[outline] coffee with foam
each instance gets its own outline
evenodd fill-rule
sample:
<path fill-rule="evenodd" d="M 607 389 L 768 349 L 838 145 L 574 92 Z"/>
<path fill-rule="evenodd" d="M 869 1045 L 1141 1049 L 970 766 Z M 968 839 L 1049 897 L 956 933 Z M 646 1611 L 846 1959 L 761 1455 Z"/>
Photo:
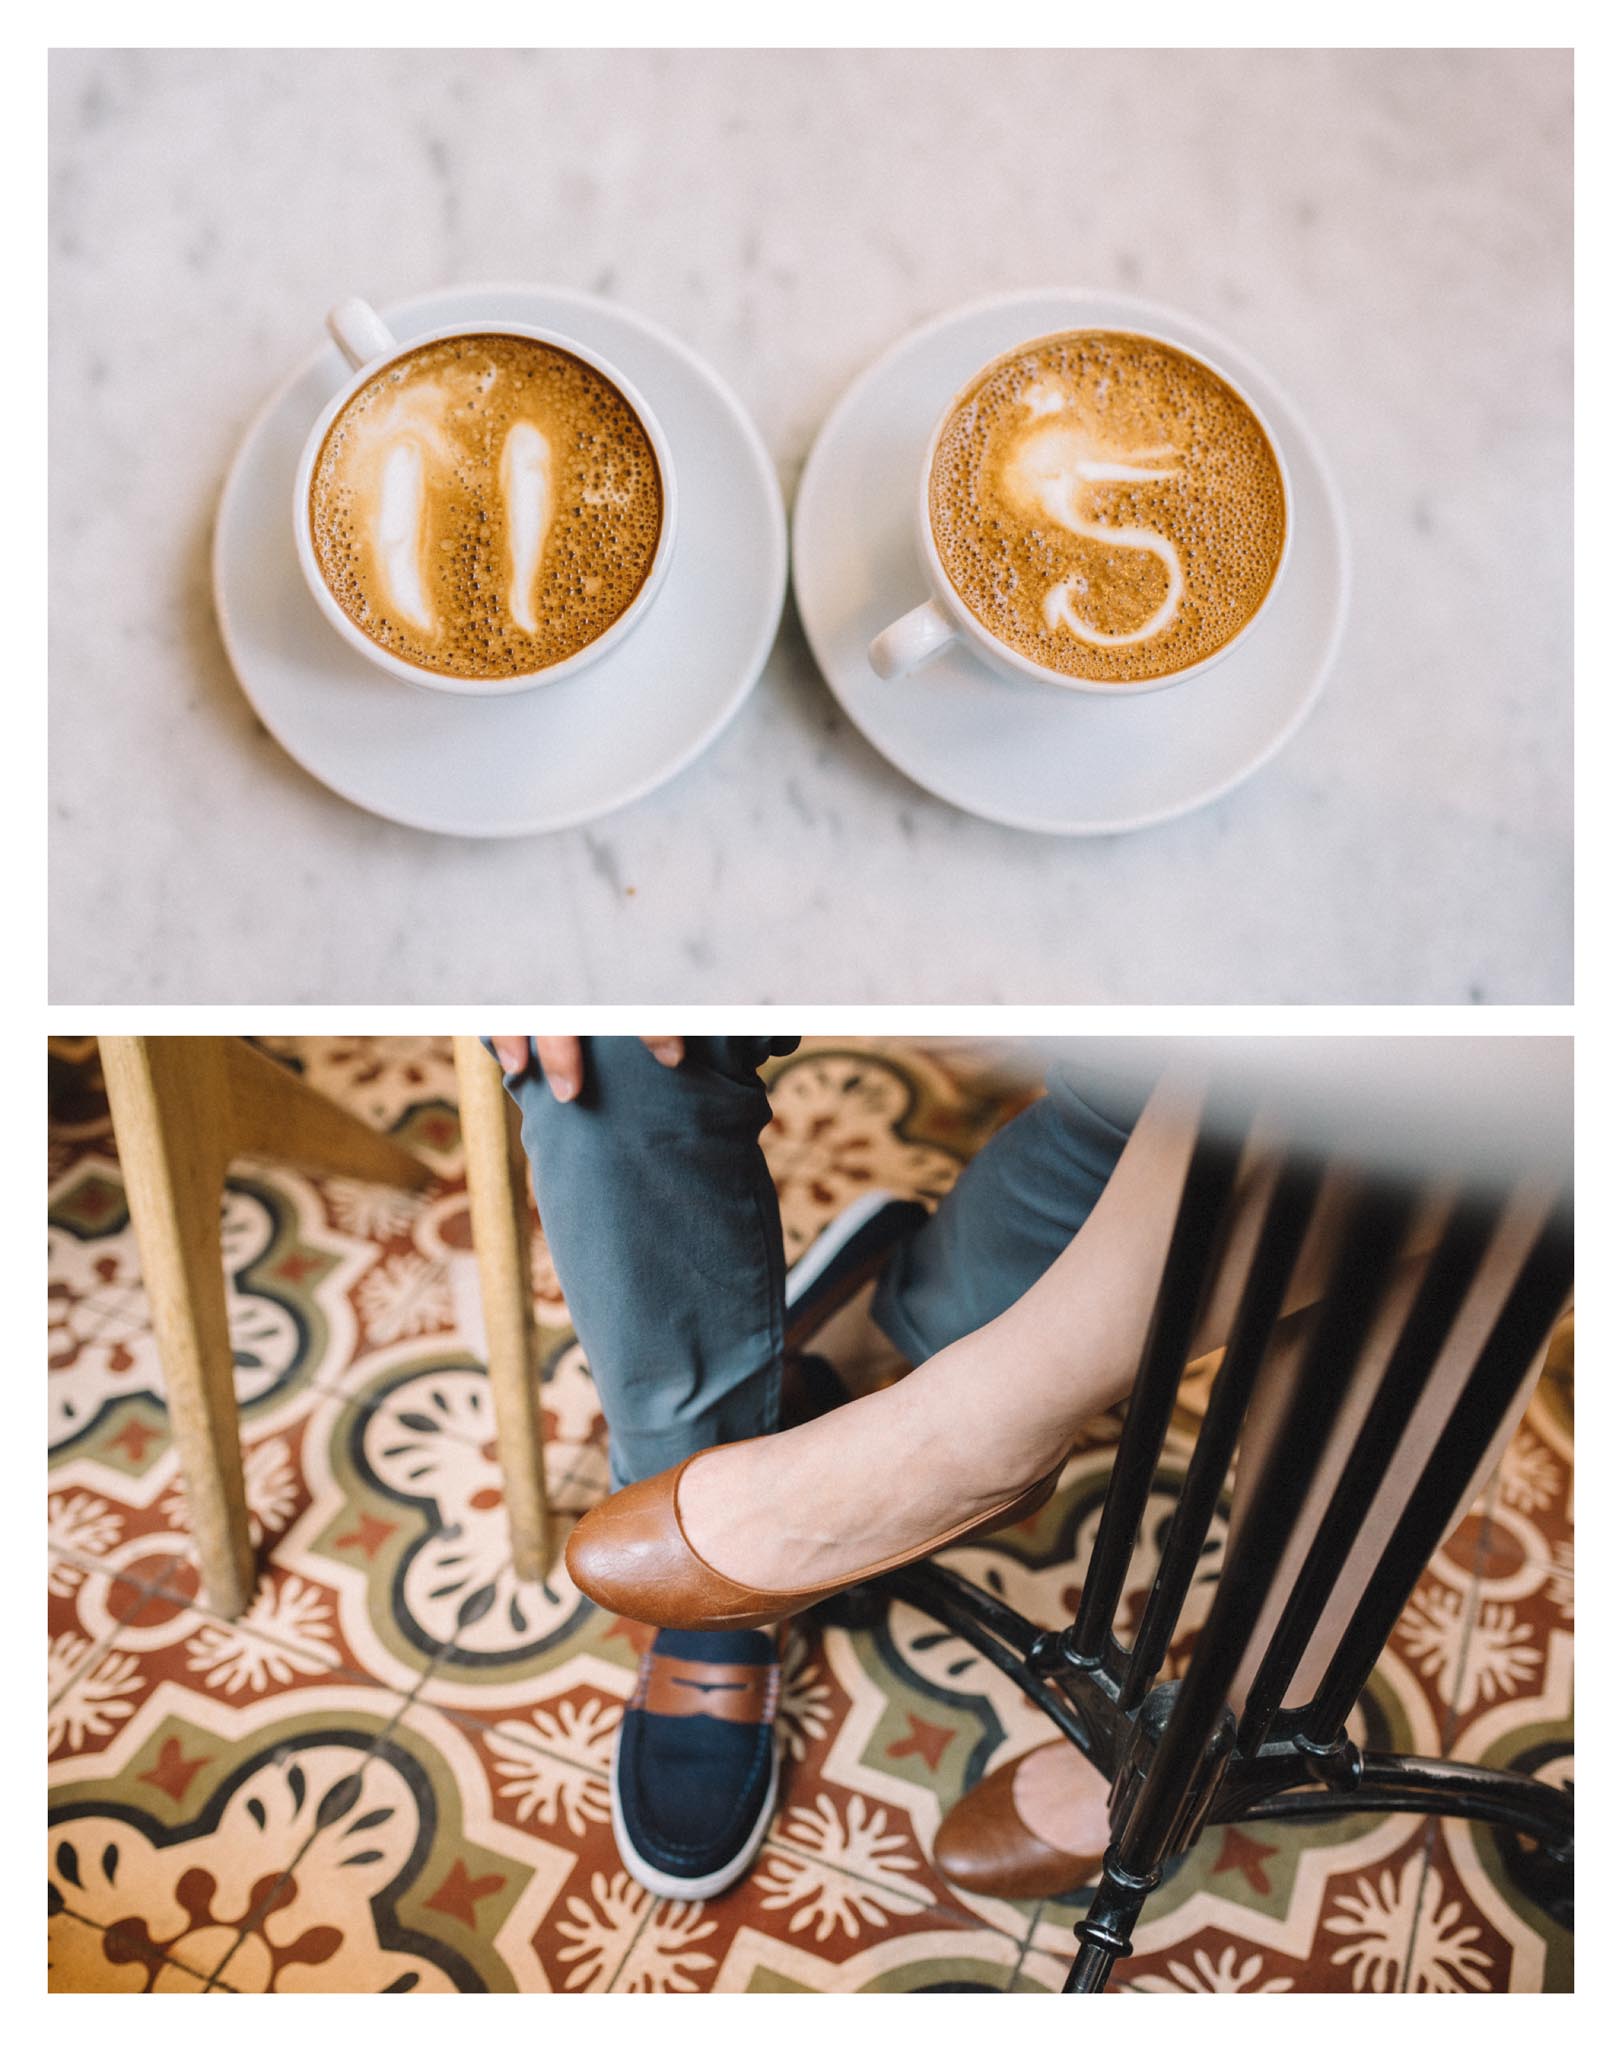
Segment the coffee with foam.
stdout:
<path fill-rule="evenodd" d="M 532 673 L 569 659 L 606 632 L 634 601 L 653 565 L 665 514 L 662 478 L 650 436 L 628 400 L 605 375 L 560 347 L 522 336 L 470 333 L 427 344 L 391 362 L 358 390 L 332 422 L 315 462 L 309 492 L 310 530 L 322 576 L 344 613 L 377 645 L 413 665 L 455 678 L 494 680 Z"/>
<path fill-rule="evenodd" d="M 1212 656 L 1243 630 L 1267 596 L 1283 559 L 1287 520 L 1284 480 L 1269 438 L 1246 401 L 1217 372 L 1167 343 L 1126 332 L 1080 331 L 1046 339 L 992 364 L 957 402 L 937 441 L 927 485 L 931 532 L 949 581 L 975 617 L 1006 648 L 1060 674 L 1107 684 L 1163 679 Z"/>

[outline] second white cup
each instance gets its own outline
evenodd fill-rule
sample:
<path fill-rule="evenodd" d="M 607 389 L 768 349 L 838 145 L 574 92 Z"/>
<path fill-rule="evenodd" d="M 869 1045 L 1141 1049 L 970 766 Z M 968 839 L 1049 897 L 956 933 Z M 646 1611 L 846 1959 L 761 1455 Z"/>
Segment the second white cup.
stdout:
<path fill-rule="evenodd" d="M 1076 330 L 1065 328 L 1001 352 L 978 369 L 944 405 L 925 448 L 915 494 L 917 549 L 933 595 L 885 628 L 870 642 L 869 661 L 876 674 L 888 681 L 909 673 L 954 643 L 964 643 L 985 665 L 1004 675 L 1117 698 L 1148 694 L 1201 676 L 1234 651 L 1252 633 L 1282 583 L 1294 530 L 1295 512 L 1288 471 L 1277 440 L 1260 409 L 1231 373 L 1180 341 L 1132 329 L 1132 336 L 1172 349 L 1202 365 L 1235 391 L 1256 419 L 1277 463 L 1285 500 L 1284 546 L 1269 589 L 1254 613 L 1228 641 L 1205 658 L 1167 674 L 1136 680 L 1098 680 L 1066 674 L 1030 659 L 1001 642 L 972 612 L 950 581 L 936 545 L 930 513 L 930 481 L 939 440 L 963 400 L 999 363 L 1041 348 Z"/>

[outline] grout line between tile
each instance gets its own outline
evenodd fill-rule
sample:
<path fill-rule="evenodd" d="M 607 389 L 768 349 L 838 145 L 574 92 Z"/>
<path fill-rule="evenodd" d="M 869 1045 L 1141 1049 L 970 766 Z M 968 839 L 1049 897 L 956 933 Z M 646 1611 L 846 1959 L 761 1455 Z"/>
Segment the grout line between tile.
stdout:
<path fill-rule="evenodd" d="M 118 1623 L 106 1635 L 93 1641 L 86 1655 L 72 1670 L 59 1687 L 48 1695 L 47 1705 L 48 1713 L 85 1677 L 98 1667 L 116 1642 L 124 1624 Z"/>
<path fill-rule="evenodd" d="M 293 1858 L 281 1875 L 283 1879 L 258 1912 L 250 1915 L 239 1928 L 238 1935 L 207 1981 L 210 1988 L 228 1990 L 233 1987 L 220 1982 L 221 1975 L 240 1948 L 276 1909 L 287 1880 L 291 1879 L 322 1828 L 318 1819 L 312 1825 Z M 421 1670 L 409 1692 L 402 1693 L 391 1688 L 378 1687 L 394 1704 L 394 1712 L 362 1754 L 356 1766 L 356 1775 L 363 1773 L 367 1765 L 378 1753 L 418 1697 L 431 1672 L 452 1645 L 445 1645 Z"/>
<path fill-rule="evenodd" d="M 71 1690 L 100 1666 L 106 1656 L 135 1618 L 115 1623 L 106 1636 L 96 1640 L 86 1657 L 57 1691 L 48 1697 L 48 1710 L 58 1704 Z M 117 1573 L 103 1574 L 119 1583 L 139 1587 L 151 1597 L 159 1595 L 178 1570 L 183 1560 L 182 1554 L 176 1553 L 155 1581 L 136 1580 Z M 174 1604 L 175 1595 L 166 1596 Z M 138 1607 L 136 1617 L 142 1610 Z"/>
<path fill-rule="evenodd" d="M 161 1950 L 154 1945 L 149 1950 L 152 1959 L 159 1962 L 165 1967 L 172 1967 L 195 1979 L 205 1988 L 212 1980 L 204 1978 L 198 1970 Z M 65 1905 L 59 1909 L 60 1915 L 104 1934 L 109 1931 L 106 1925 L 71 1907 Z"/>
<path fill-rule="evenodd" d="M 558 1480 L 557 1485 L 560 1490 L 582 1476 L 582 1468 L 585 1462 L 583 1445 L 582 1450 L 582 1456 L 569 1466 Z"/>
<path fill-rule="evenodd" d="M 171 1559 L 158 1579 L 152 1580 L 133 1577 L 129 1572 L 110 1569 L 105 1560 L 49 1540 L 47 1547 L 50 1554 L 76 1566 L 96 1573 L 100 1576 L 150 1592 L 165 1584 L 182 1560 L 179 1552 Z"/>
<path fill-rule="evenodd" d="M 378 1406 L 377 1399 L 366 1399 L 343 1385 L 341 1378 L 335 1380 L 318 1371 L 309 1382 L 311 1389 L 365 1414 Z M 471 1345 L 461 1341 L 464 1333 L 454 1328 L 441 1333 L 448 1349 L 462 1353 L 466 1363 L 488 1374 L 488 1361 L 478 1357 Z M 476 1437 L 460 1429 L 447 1426 L 443 1433 L 456 1442 L 481 1450 L 494 1443 L 494 1436 Z M 349 1360 L 337 1369 L 340 1376 L 357 1364 L 365 1364 L 369 1358 L 382 1356 L 380 1351 Z M 571 1466 L 559 1485 L 575 1477 L 579 1466 Z M 538 1399 L 544 1403 L 545 1379 L 537 1387 Z"/>
<path fill-rule="evenodd" d="M 309 1382 L 312 1388 L 327 1398 L 366 1415 L 375 1411 L 382 1397 L 367 1399 L 318 1374 Z M 476 1358 L 470 1348 L 459 1341 L 460 1333 L 452 1329 L 443 1333 L 447 1351 L 464 1354 L 464 1358 L 448 1360 L 453 1364 L 461 1363 L 487 1370 L 484 1362 Z M 477 1438 L 460 1429 L 446 1426 L 442 1432 L 446 1437 L 467 1447 L 482 1450 L 489 1443 L 494 1441 L 493 1437 Z M 348 1371 L 351 1365 L 367 1363 L 367 1358 L 349 1360 L 339 1371 Z"/>
<path fill-rule="evenodd" d="M 1444 1759 L 1450 1755 L 1458 1728 L 1459 1708 L 1480 1601 L 1479 1595 L 1500 1481 L 1500 1469 L 1495 1469 L 1484 1490 L 1485 1508 L 1472 1562 L 1471 1578 L 1461 1612 L 1462 1623 L 1458 1658 L 1452 1677 L 1446 1715 L 1440 1731 L 1439 1752 Z M 1420 1880 L 1416 1892 L 1415 1913 L 1404 1958 L 1401 1992 L 1409 1989 L 1423 1912 L 1425 1885 L 1440 1838 L 1441 1817 L 1430 1816 L 1422 1833 Z M 1466 1515 L 1474 1503 L 1466 1503 Z"/>
<path fill-rule="evenodd" d="M 908 1891 L 899 1881 L 890 1881 L 864 1871 L 860 1873 L 864 1885 L 931 1912 L 960 1921 L 965 1927 L 995 1933 L 1001 1932 L 953 1899 L 939 1900 L 920 1883 L 919 1891 Z M 772 1848 L 845 1880 L 854 1874 L 849 1868 L 805 1849 L 793 1841 L 768 1833 L 760 1852 L 763 1857 Z"/>
<path fill-rule="evenodd" d="M 226 1618 L 207 1605 L 201 1597 L 202 1588 L 199 1584 L 198 1597 L 190 1598 L 176 1591 L 165 1592 L 163 1597 L 172 1605 L 183 1608 L 222 1629 L 237 1629 L 285 1655 L 295 1650 L 319 1659 L 333 1676 L 359 1679 L 386 1692 L 394 1690 L 358 1666 L 328 1656 L 311 1644 L 301 1642 L 294 1644 L 249 1621 L 246 1615 Z M 152 1584 L 154 1594 L 166 1585 L 189 1553 L 179 1553 L 161 1579 Z M 262 1569 L 276 1562 L 272 1553 L 264 1559 Z M 121 1623 L 115 1635 L 131 1623 Z M 294 1567 L 282 1567 L 292 1573 Z M 322 1582 L 322 1590 L 329 1590 Z"/>
<path fill-rule="evenodd" d="M 650 1893 L 647 1905 L 630 1943 L 626 1947 L 607 1984 L 602 1987 L 605 1994 L 612 1992 L 622 1972 L 641 1941 L 660 1902 Z"/>
<path fill-rule="evenodd" d="M 1013 1992 L 1017 1984 L 1027 1956 L 1035 1939 L 1037 1925 L 1044 1908 L 1043 1902 L 1038 1902 L 1032 1909 L 1015 1961 L 1003 1989 L 1009 1993 Z"/>

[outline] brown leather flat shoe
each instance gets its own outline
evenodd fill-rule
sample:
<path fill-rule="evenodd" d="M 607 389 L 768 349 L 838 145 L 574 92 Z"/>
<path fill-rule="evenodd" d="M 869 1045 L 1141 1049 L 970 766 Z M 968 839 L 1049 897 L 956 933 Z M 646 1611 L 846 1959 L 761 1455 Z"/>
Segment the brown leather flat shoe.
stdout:
<path fill-rule="evenodd" d="M 738 1583 L 708 1566 L 686 1541 L 677 1499 L 682 1476 L 696 1458 L 714 1454 L 707 1449 L 664 1472 L 620 1490 L 586 1514 L 571 1533 L 566 1549 L 566 1564 L 573 1582 L 596 1604 L 618 1614 L 657 1626 L 692 1630 L 760 1626 L 788 1617 L 831 1595 L 970 1538 L 991 1533 L 1024 1520 L 1045 1504 L 1056 1488 L 1063 1464 L 1003 1505 L 947 1529 L 940 1535 L 860 1571 L 803 1589 L 773 1591 Z"/>
<path fill-rule="evenodd" d="M 1020 1756 L 984 1778 L 949 1811 L 938 1830 L 931 1855 L 935 1866 L 952 1884 L 967 1891 L 1014 1900 L 1060 1897 L 1097 1882 L 1102 1855 L 1078 1855 L 1052 1846 L 1031 1831 L 1020 1816 L 1013 1797 L 1014 1778 L 1025 1758 Z"/>

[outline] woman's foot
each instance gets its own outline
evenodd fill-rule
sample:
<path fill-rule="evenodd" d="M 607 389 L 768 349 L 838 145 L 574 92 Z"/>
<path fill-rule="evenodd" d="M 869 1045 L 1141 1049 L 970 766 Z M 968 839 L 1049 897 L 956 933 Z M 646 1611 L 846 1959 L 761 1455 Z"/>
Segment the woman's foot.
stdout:
<path fill-rule="evenodd" d="M 875 1573 L 1023 1519 L 1051 1495 L 1071 1439 L 1065 1421 L 1033 1419 L 999 1380 L 993 1365 L 1002 1345 L 991 1326 L 955 1344 L 903 1381 L 785 1432 L 706 1451 L 665 1472 L 621 1490 L 582 1518 L 568 1541 L 567 1564 L 574 1581 L 596 1604 L 657 1626 L 698 1629 L 755 1625 L 785 1617 Z"/>
<path fill-rule="evenodd" d="M 993 1389 L 983 1361 L 951 1354 L 974 1351 L 975 1337 L 945 1351 L 919 1373 L 795 1429 L 710 1451 L 683 1470 L 677 1496 L 682 1533 L 695 1554 L 714 1571 L 743 1584 L 786 1593 L 866 1575 L 892 1557 L 928 1544 L 969 1519 L 987 1515 L 1049 1473 L 1068 1450 L 1068 1433 L 1032 1430 Z"/>
<path fill-rule="evenodd" d="M 706 1561 L 689 1540 L 677 1499 L 685 1476 L 716 1453 L 702 1453 L 665 1472 L 626 1487 L 588 1513 L 570 1534 L 565 1561 L 576 1586 L 598 1605 L 657 1627 L 705 1630 L 756 1627 L 784 1619 L 880 1573 L 891 1571 L 958 1543 L 986 1536 L 1034 1515 L 1051 1497 L 1061 1472 L 1059 1463 L 1022 1491 L 936 1527 L 904 1548 L 873 1555 L 869 1545 L 858 1545 L 861 1563 L 825 1577 L 767 1588 L 723 1573 Z"/>

